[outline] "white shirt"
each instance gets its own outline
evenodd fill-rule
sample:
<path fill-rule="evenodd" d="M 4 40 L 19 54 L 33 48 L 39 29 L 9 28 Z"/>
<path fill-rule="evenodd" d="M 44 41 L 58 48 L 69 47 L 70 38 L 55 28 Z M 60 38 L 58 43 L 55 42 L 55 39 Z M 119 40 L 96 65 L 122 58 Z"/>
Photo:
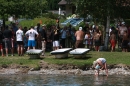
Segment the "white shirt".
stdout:
<path fill-rule="evenodd" d="M 106 59 L 104 58 L 100 58 L 96 59 L 99 60 L 104 64 L 106 61 Z"/>
<path fill-rule="evenodd" d="M 16 31 L 16 40 L 19 41 L 23 41 L 23 31 L 20 29 Z"/>
<path fill-rule="evenodd" d="M 38 35 L 38 32 L 33 29 L 31 29 L 29 30 L 24 34 L 29 36 L 29 39 L 27 40 L 35 40 L 35 35 Z"/>

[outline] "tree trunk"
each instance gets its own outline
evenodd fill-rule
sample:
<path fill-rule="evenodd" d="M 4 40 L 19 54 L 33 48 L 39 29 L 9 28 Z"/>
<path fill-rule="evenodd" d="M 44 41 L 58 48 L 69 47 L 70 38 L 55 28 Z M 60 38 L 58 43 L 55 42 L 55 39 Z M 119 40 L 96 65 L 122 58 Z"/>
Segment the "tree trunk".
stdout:
<path fill-rule="evenodd" d="M 110 22 L 110 16 L 107 16 L 107 20 L 106 31 L 105 41 L 104 45 L 104 49 L 107 50 L 108 50 L 109 38 L 109 34 Z"/>

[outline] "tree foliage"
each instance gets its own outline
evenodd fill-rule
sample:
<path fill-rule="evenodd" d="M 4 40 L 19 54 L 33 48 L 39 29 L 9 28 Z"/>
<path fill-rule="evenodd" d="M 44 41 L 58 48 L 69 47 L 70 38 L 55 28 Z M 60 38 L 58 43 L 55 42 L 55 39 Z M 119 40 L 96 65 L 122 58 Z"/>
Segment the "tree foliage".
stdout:
<path fill-rule="evenodd" d="M 45 9 L 46 11 L 47 5 L 47 1 L 45 0 L 0 0 L 0 13 L 2 14 L 0 14 L 2 17 L 6 17 L 14 15 L 17 17 L 21 16 L 21 15 L 28 18 L 33 18 L 38 16 L 41 15 L 41 11 L 42 13 Z"/>
<path fill-rule="evenodd" d="M 48 4 L 48 10 L 58 10 L 59 7 L 58 4 L 61 0 L 47 0 Z"/>
<path fill-rule="evenodd" d="M 128 0 L 76 0 L 76 1 L 75 5 L 77 6 L 77 10 L 76 12 L 82 16 L 86 17 L 87 15 L 88 14 L 89 14 L 96 18 L 103 20 L 108 16 L 110 16 L 112 18 L 120 18 L 118 17 L 125 18 L 130 18 L 130 1 Z M 72 0 L 68 0 L 73 2 L 75 1 Z"/>

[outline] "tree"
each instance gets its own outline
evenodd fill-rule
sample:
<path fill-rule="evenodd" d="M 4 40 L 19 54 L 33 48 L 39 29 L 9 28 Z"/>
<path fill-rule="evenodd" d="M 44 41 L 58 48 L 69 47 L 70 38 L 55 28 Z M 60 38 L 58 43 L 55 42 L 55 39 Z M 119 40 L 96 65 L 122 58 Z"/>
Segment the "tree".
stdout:
<path fill-rule="evenodd" d="M 47 0 L 48 4 L 48 10 L 58 10 L 59 7 L 58 4 L 61 0 Z"/>
<path fill-rule="evenodd" d="M 116 18 L 118 19 L 119 18 L 130 18 L 130 1 L 128 0 L 90 0 L 92 1 L 88 0 L 77 0 L 74 2 L 76 2 L 75 4 L 77 8 L 77 13 L 85 18 L 86 16 L 87 18 L 87 14 L 90 14 L 94 19 L 98 19 L 106 28 L 105 46 L 106 50 L 108 49 L 108 32 L 110 24 L 110 20 L 112 20 Z M 70 0 L 72 1 L 74 0 Z"/>
<path fill-rule="evenodd" d="M 41 15 L 41 11 L 42 11 L 46 10 L 47 6 L 47 1 L 45 0 L 19 0 L 21 1 L 15 0 L 0 0 L 0 13 L 2 14 L 0 14 L 2 17 L 3 18 L 14 15 L 17 17 L 21 16 L 29 18 L 33 18 L 38 16 Z"/>

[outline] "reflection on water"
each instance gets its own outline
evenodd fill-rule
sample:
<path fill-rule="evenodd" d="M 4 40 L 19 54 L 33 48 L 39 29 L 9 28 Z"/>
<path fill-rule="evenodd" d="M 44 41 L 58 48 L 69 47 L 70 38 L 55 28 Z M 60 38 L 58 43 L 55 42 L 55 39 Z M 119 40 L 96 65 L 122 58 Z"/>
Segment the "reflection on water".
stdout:
<path fill-rule="evenodd" d="M 82 76 L 70 75 L 28 75 L 24 74 L 26 75 L 0 75 L 0 86 L 116 86 L 114 85 L 119 86 L 130 86 L 129 82 L 130 78 L 130 76 L 123 76 L 119 75 L 109 76 L 107 77 L 103 75 L 98 76 L 100 77 L 96 77 L 93 75 L 86 75 Z"/>

